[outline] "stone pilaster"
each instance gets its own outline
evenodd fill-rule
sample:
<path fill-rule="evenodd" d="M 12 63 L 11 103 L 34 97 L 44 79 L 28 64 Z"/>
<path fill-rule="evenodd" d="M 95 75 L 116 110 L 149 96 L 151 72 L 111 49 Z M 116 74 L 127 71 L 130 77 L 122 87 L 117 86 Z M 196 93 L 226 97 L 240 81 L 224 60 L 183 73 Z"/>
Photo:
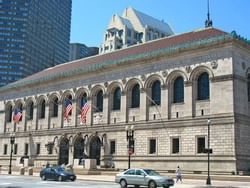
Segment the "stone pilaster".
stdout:
<path fill-rule="evenodd" d="M 163 119 L 168 118 L 168 101 L 169 103 L 168 98 L 168 90 L 166 85 L 162 85 L 161 88 L 161 108 L 160 110 L 161 114 L 161 118 Z"/>
<path fill-rule="evenodd" d="M 147 102 L 148 104 L 147 94 L 148 88 L 141 88 L 140 93 L 140 120 L 145 121 L 148 119 L 148 107 Z"/>
<path fill-rule="evenodd" d="M 110 107 L 109 106 L 109 98 L 107 94 L 104 94 L 103 97 L 103 118 L 102 123 L 105 124 L 109 124 Z"/>
<path fill-rule="evenodd" d="M 128 94 L 124 91 L 122 91 L 121 96 L 121 115 L 120 120 L 121 118 L 121 122 L 127 122 L 128 120 L 128 115 L 127 100 L 127 95 L 125 94 Z"/>

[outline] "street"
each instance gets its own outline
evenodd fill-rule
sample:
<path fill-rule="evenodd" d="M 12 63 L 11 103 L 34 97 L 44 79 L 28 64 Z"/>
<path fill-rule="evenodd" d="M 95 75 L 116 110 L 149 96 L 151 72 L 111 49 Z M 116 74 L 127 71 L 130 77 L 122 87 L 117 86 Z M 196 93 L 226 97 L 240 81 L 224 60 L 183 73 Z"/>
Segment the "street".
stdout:
<path fill-rule="evenodd" d="M 78 179 L 74 182 L 69 182 L 71 181 L 66 182 L 50 181 L 43 181 L 39 178 L 41 177 L 33 176 L 26 176 L 4 175 L 0 175 L 0 188 L 49 188 L 47 187 L 60 188 L 82 187 L 91 188 L 117 188 L 121 187 L 117 184 L 116 184 L 111 181 L 105 181 L 96 180 L 92 178 L 83 180 Z M 196 180 L 186 179 L 182 182 L 184 183 L 179 183 L 175 184 L 172 188 L 207 188 L 205 187 L 214 188 L 250 188 L 250 183 L 248 182 L 223 181 L 212 181 L 212 186 L 206 186 L 204 180 Z"/>
<path fill-rule="evenodd" d="M 14 176 L 4 175 L 0 175 L 0 188 L 49 188 L 47 187 L 60 188 L 82 187 L 91 188 L 116 188 L 120 187 L 118 185 L 111 182 L 90 181 L 87 181 L 77 180 L 74 182 L 69 182 L 71 181 L 66 182 L 50 181 L 43 181 L 39 178 L 41 177 L 23 176 Z"/>

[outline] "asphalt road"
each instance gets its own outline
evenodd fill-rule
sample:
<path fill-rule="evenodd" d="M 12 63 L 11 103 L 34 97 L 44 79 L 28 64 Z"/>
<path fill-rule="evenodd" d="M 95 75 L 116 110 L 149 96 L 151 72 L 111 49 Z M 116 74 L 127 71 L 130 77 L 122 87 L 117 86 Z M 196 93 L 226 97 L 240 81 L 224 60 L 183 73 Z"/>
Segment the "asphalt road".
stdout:
<path fill-rule="evenodd" d="M 78 179 L 74 182 L 69 182 L 47 181 L 43 181 L 37 176 L 23 176 L 7 175 L 3 174 L 5 175 L 0 175 L 0 188 L 53 188 L 72 188 L 79 187 L 84 188 L 82 187 L 91 188 L 120 188 L 120 186 L 111 181 L 111 182 L 107 181 L 103 181 L 91 179 L 87 180 L 82 180 Z M 204 180 L 197 180 L 185 179 L 181 184 L 180 182 L 171 187 L 172 188 L 250 188 L 250 182 L 220 181 L 218 181 L 212 180 L 212 186 L 206 186 Z M 132 187 L 134 186 L 129 186 Z"/>
<path fill-rule="evenodd" d="M 51 188 L 72 188 L 79 187 L 84 188 L 82 187 L 91 188 L 119 188 L 119 185 L 116 184 L 111 182 L 104 182 L 96 181 L 98 182 L 92 181 L 87 181 L 77 180 L 74 182 L 69 182 L 71 181 L 66 182 L 50 181 L 42 181 L 39 177 L 21 176 L 16 176 L 0 175 L 0 188 Z"/>

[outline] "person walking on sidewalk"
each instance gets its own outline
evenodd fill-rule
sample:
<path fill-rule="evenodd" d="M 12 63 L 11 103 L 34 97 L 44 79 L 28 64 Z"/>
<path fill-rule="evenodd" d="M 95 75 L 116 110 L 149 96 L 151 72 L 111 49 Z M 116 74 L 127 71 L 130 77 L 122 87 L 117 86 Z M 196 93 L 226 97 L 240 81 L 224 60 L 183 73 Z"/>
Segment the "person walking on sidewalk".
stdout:
<path fill-rule="evenodd" d="M 176 173 L 176 184 L 180 179 L 181 184 L 182 182 L 182 175 L 181 170 L 179 166 L 177 166 Z"/>

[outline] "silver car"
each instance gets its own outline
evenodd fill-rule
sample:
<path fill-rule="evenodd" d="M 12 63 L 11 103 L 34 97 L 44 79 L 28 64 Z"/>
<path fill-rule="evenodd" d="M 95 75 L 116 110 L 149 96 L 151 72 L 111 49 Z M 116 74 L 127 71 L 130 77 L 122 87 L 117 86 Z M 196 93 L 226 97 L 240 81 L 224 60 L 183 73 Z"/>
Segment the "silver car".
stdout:
<path fill-rule="evenodd" d="M 151 169 L 129 169 L 116 175 L 115 180 L 115 182 L 120 184 L 121 188 L 126 188 L 128 184 L 129 185 L 133 185 L 138 188 L 140 186 L 146 186 L 149 188 L 153 188 L 160 187 L 169 188 L 169 187 L 174 185 L 174 180 L 171 178 L 164 176 L 162 176 L 158 173 Z"/>

